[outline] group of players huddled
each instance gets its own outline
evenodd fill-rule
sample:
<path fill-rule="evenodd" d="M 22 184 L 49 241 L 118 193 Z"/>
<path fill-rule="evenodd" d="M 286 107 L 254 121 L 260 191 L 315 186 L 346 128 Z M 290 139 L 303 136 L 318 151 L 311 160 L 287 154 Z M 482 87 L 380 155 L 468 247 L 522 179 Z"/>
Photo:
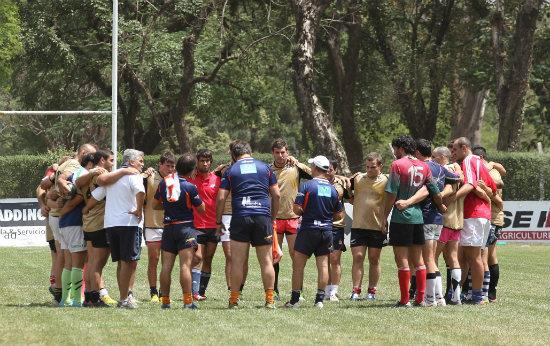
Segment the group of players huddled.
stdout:
<path fill-rule="evenodd" d="M 322 309 L 325 300 L 337 301 L 341 275 L 341 255 L 344 250 L 344 200 L 353 204 L 350 244 L 353 261 L 351 300 L 376 300 L 382 248 L 388 244 L 393 247 L 401 296 L 395 307 L 457 305 L 468 302 L 478 304 L 495 301 L 499 273 L 495 245 L 503 223 L 502 176 L 506 173 L 501 164 L 488 162 L 484 147 L 472 147 L 468 139 L 461 137 L 442 147 L 433 148 L 428 140 L 399 136 L 391 142 L 395 158 L 387 174 L 383 174 L 383 158 L 376 152 L 366 155 L 365 170 L 348 177 L 337 174 L 338 162 L 320 155 L 308 160 L 307 166 L 289 154 L 286 142 L 279 138 L 272 143 L 273 162 L 269 165 L 252 157 L 250 145 L 240 139 L 228 144 L 232 162 L 212 169 L 213 155 L 207 148 L 177 158 L 170 151 L 161 155 L 157 167 L 144 169 L 143 153 L 133 149 L 124 150 L 121 168 L 114 170 L 114 153 L 91 144 L 81 145 L 74 157 L 64 157 L 48 169 L 36 192 L 43 215 L 48 217 L 47 234 L 52 256 L 50 290 L 57 306 L 137 308 L 133 289 L 143 236 L 148 250 L 148 278 L 151 302 L 158 302 L 162 308 L 171 308 L 171 275 L 177 255 L 184 308 L 197 309 L 197 302 L 205 300 L 217 244 L 221 242 L 225 258 L 225 276 L 229 293 L 229 308 L 237 308 L 247 275 L 250 245 L 256 249 L 265 294 L 265 308 L 274 308 L 280 297 L 278 281 L 283 242 L 285 237 L 292 266 L 292 292 L 284 307 L 295 308 L 304 303 L 302 292 L 305 264 L 315 254 L 318 277 L 314 306 Z M 110 255 L 117 264 L 118 302 L 110 297 L 103 280 L 103 269 Z M 447 286 L 444 293 L 438 262 L 441 252 L 447 267 Z M 362 295 L 365 257 L 369 264 L 367 293 Z M 156 275 L 160 259 L 161 271 Z"/>

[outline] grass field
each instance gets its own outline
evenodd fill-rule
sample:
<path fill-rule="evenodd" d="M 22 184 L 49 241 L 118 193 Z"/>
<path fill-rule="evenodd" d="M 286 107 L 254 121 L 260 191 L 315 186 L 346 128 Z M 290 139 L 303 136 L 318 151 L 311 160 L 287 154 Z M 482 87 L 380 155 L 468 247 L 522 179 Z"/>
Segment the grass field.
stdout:
<path fill-rule="evenodd" d="M 214 260 L 214 273 L 207 293 L 208 301 L 200 303 L 200 311 L 182 310 L 180 302 L 173 302 L 171 310 L 161 310 L 159 305 L 147 302 L 146 259 L 139 263 L 135 292 L 140 303 L 138 310 L 67 308 L 50 308 L 50 296 L 47 291 L 49 272 L 49 256 L 47 248 L 0 248 L 0 323 L 2 327 L 0 344 L 202 344 L 365 344 L 550 344 L 550 317 L 549 280 L 550 246 L 507 245 L 499 247 L 501 271 L 498 303 L 482 306 L 455 306 L 432 308 L 395 309 L 389 308 L 399 297 L 396 275 L 390 248 L 383 249 L 382 273 L 378 302 L 351 302 L 344 299 L 338 303 L 327 302 L 323 310 L 313 309 L 312 302 L 316 287 L 314 262 L 310 261 L 306 270 L 305 293 L 307 304 L 300 309 L 267 311 L 262 308 L 263 296 L 257 263 L 252 260 L 249 279 L 245 287 L 242 308 L 238 310 L 227 310 L 227 296 L 223 272 L 223 255 L 220 248 Z M 343 274 L 341 296 L 347 298 L 351 287 L 350 278 L 351 257 L 348 251 L 343 258 Z M 281 291 L 290 292 L 290 271 L 289 258 L 286 254 L 281 269 Z M 116 297 L 117 290 L 113 264 L 109 262 L 105 277 L 112 296 Z M 180 289 L 174 276 L 172 299 L 178 297 Z"/>

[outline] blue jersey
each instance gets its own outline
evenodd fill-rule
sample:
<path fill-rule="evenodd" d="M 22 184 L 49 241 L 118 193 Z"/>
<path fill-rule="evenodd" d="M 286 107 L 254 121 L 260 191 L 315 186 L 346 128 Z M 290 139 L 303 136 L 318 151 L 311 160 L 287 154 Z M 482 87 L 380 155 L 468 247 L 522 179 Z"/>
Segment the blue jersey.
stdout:
<path fill-rule="evenodd" d="M 328 230 L 332 230 L 334 213 L 342 211 L 343 207 L 336 190 L 332 184 L 328 180 L 320 178 L 316 178 L 301 184 L 294 204 L 300 205 L 303 211 L 301 227 L 301 230 L 313 229 Z"/>
<path fill-rule="evenodd" d="M 447 169 L 433 160 L 426 161 L 431 173 L 433 180 L 436 184 L 440 191 L 443 191 L 446 182 L 455 182 L 459 180 L 459 176 L 456 174 L 447 170 Z M 443 218 L 437 207 L 430 196 L 422 202 L 422 209 L 424 224 L 432 224 L 443 225 Z"/>
<path fill-rule="evenodd" d="M 197 188 L 185 179 L 178 177 L 180 190 L 179 198 L 174 201 L 169 201 L 167 195 L 167 187 L 165 179 L 160 182 L 154 197 L 158 200 L 162 202 L 164 210 L 164 224 L 167 225 L 177 223 L 193 222 L 193 213 L 192 208 L 193 206 L 198 207 L 203 203 L 198 194 Z"/>
<path fill-rule="evenodd" d="M 82 211 L 86 203 L 82 202 L 74 207 L 71 211 L 64 215 L 60 217 L 59 222 L 59 227 L 62 228 L 72 226 L 83 226 Z M 71 174 L 67 180 L 72 182 L 74 174 Z M 68 203 L 69 201 L 65 202 Z"/>
<path fill-rule="evenodd" d="M 237 161 L 226 170 L 221 181 L 220 189 L 230 190 L 232 198 L 232 215 L 237 217 L 259 215 L 271 216 L 271 201 L 269 191 L 270 187 L 277 184 L 277 180 L 275 175 L 271 168 L 265 163 L 250 157 L 246 157 Z"/>

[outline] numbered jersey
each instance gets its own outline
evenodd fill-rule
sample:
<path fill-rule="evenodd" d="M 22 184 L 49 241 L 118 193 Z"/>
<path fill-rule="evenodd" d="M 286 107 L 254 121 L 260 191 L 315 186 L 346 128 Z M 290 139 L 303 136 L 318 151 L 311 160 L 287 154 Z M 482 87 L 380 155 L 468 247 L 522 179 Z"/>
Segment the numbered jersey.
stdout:
<path fill-rule="evenodd" d="M 315 229 L 328 230 L 332 230 L 334 213 L 342 211 L 343 207 L 337 191 L 326 179 L 316 178 L 302 184 L 299 189 L 295 202 L 302 207 L 303 211 L 301 227 L 301 231 Z"/>
<path fill-rule="evenodd" d="M 270 187 L 278 183 L 275 175 L 268 165 L 263 162 L 250 157 L 246 157 L 237 161 L 226 170 L 221 181 L 220 189 L 230 190 L 232 198 L 232 215 L 237 217 L 259 215 L 271 216 L 271 201 L 269 193 Z"/>
<path fill-rule="evenodd" d="M 425 185 L 431 194 L 435 194 L 439 193 L 439 189 L 433 179 L 429 168 L 427 164 L 415 158 L 406 156 L 393 162 L 391 166 L 389 179 L 385 189 L 386 192 L 396 195 L 396 200 L 405 200 L 411 197 Z M 424 224 L 423 217 L 420 205 L 415 204 L 401 211 L 393 207 L 391 222 L 406 224 Z"/>

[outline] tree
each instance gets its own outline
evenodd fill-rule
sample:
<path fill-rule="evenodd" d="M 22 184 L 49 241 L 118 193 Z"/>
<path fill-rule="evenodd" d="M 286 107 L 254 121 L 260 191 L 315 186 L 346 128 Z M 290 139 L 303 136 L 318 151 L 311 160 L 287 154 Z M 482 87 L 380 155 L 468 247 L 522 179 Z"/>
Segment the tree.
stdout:
<path fill-rule="evenodd" d="M 496 0 L 494 12 L 492 18 L 492 38 L 496 87 L 497 108 L 499 116 L 499 133 L 497 146 L 498 150 L 517 150 L 519 146 L 519 137 L 523 124 L 525 96 L 528 89 L 528 79 L 531 68 L 533 55 L 534 37 L 541 7 L 543 0 L 524 0 L 520 3 L 516 18 L 513 32 L 510 43 L 510 49 L 506 50 L 503 37 L 506 29 L 504 11 L 501 0 Z"/>
<path fill-rule="evenodd" d="M 295 96 L 302 119 L 311 137 L 314 146 L 314 150 L 318 153 L 324 153 L 339 161 L 341 170 L 345 174 L 350 172 L 346 154 L 333 128 L 332 122 L 322 105 L 317 95 L 314 83 L 314 57 L 316 38 L 320 19 L 323 12 L 329 4 L 329 0 L 292 0 L 292 5 L 296 22 L 296 26 L 292 56 L 293 76 L 293 81 Z"/>

